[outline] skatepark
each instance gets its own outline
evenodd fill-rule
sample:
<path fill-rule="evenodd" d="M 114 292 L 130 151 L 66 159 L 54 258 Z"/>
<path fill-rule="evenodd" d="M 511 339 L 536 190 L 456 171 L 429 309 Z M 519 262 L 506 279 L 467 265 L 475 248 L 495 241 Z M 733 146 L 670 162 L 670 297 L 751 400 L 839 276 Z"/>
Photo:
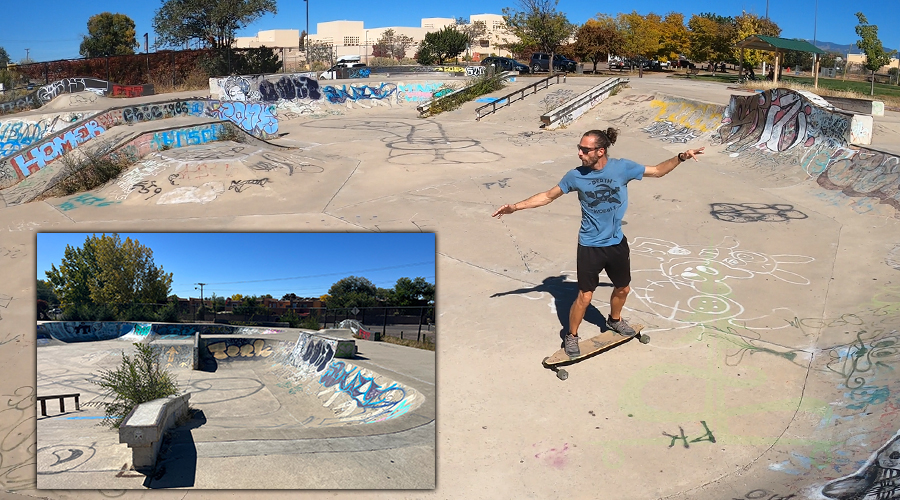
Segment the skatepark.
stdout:
<path fill-rule="evenodd" d="M 900 113 L 890 110 L 870 118 L 831 107 L 814 96 L 785 90 L 753 92 L 722 84 L 661 77 L 634 78 L 572 121 L 554 130 L 541 127 L 541 116 L 601 84 L 605 77 L 572 76 L 475 121 L 477 101 L 431 118 L 419 119 L 415 100 L 373 98 L 372 88 L 436 89 L 448 79 L 372 82 L 340 99 L 297 97 L 276 107 L 277 134 L 238 143 L 240 132 L 199 144 L 153 146 L 153 134 L 176 127 L 219 127 L 206 112 L 143 122 L 119 143 L 150 137 L 133 171 L 92 192 L 58 197 L 35 195 L 50 182 L 32 171 L 1 192 L 0 238 L 0 347 L 10 367 L 2 385 L 3 486 L 12 498 L 232 498 L 238 489 L 276 490 L 300 472 L 292 455 L 270 442 L 272 458 L 245 462 L 240 471 L 272 486 L 246 486 L 224 459 L 205 454 L 204 433 L 225 427 L 272 438 L 271 421 L 209 411 L 206 422 L 190 431 L 196 444 L 196 484 L 191 491 L 141 491 L 145 478 L 116 478 L 127 455 L 106 457 L 116 467 L 96 473 L 96 485 L 37 491 L 43 463 L 34 433 L 45 425 L 96 425 L 88 420 L 42 422 L 34 397 L 42 395 L 42 376 L 79 384 L 86 364 L 111 362 L 113 347 L 97 346 L 70 356 L 57 355 L 50 371 L 39 366 L 43 353 L 79 345 L 36 347 L 33 268 L 35 231 L 424 231 L 437 233 L 438 337 L 432 398 L 436 436 L 435 490 L 348 491 L 260 492 L 261 496 L 295 495 L 380 498 L 592 498 L 661 499 L 892 498 L 900 494 L 900 399 L 898 333 L 900 246 L 897 163 Z M 663 178 L 631 182 L 624 228 L 631 250 L 633 283 L 623 316 L 652 337 L 649 345 L 632 341 L 567 367 L 568 380 L 560 380 L 540 362 L 558 349 L 575 293 L 575 251 L 581 215 L 576 196 L 564 196 L 548 206 L 493 219 L 495 209 L 549 189 L 578 161 L 575 147 L 584 131 L 610 126 L 622 130 L 609 155 L 654 165 L 690 148 L 707 147 L 699 162 L 685 162 Z M 386 345 L 357 340 L 361 354 L 373 360 L 369 369 L 424 393 L 428 386 L 375 359 Z M 90 118 L 133 103 L 215 100 L 211 95 L 151 96 L 107 102 L 93 109 L 70 106 Z M 598 335 L 608 310 L 609 281 L 603 278 L 579 333 Z M 350 490 L 360 487 L 343 473 L 347 461 L 333 460 L 314 468 L 323 489 Z M 215 372 L 252 381 L 276 376 L 268 368 L 232 375 L 230 367 Z M 46 106 L 68 106 L 82 94 L 61 95 Z M 497 98 L 534 81 L 518 76 Z M 360 458 L 378 474 L 389 466 Z M 27 120 L 30 114 L 12 114 L 0 120 Z M 272 394 L 272 400 L 285 404 L 285 394 Z M 27 113 L 57 113 L 43 107 Z"/>

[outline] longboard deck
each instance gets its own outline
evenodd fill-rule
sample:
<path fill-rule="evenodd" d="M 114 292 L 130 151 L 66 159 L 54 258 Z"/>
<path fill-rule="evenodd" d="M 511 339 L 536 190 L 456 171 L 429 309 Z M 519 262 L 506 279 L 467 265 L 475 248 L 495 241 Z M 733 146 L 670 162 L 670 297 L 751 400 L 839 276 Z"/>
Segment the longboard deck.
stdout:
<path fill-rule="evenodd" d="M 579 341 L 580 356 L 572 358 L 567 355 L 564 348 L 559 349 L 557 352 L 543 361 L 544 365 L 549 366 L 572 363 L 602 351 L 610 349 L 618 345 L 629 341 L 633 338 L 639 338 L 644 325 L 632 325 L 637 333 L 634 337 L 624 337 L 615 332 L 608 330 L 596 336 Z"/>

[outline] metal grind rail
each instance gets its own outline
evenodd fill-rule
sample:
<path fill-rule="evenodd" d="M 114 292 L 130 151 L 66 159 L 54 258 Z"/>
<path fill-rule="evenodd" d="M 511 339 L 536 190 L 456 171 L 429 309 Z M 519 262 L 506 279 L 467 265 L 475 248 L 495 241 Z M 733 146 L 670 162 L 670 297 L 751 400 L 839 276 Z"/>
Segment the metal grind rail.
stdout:
<path fill-rule="evenodd" d="M 513 102 L 524 99 L 528 95 L 534 94 L 541 90 L 548 88 L 551 83 L 550 80 L 556 78 L 556 84 L 560 84 L 560 77 L 565 84 L 566 78 L 566 73 L 556 73 L 523 88 L 517 90 L 488 104 L 482 106 L 476 109 L 476 121 L 483 117 L 493 113 L 499 109 L 509 105 Z M 489 108 L 489 111 L 481 112 Z M 512 98 L 517 95 L 519 98 Z"/>

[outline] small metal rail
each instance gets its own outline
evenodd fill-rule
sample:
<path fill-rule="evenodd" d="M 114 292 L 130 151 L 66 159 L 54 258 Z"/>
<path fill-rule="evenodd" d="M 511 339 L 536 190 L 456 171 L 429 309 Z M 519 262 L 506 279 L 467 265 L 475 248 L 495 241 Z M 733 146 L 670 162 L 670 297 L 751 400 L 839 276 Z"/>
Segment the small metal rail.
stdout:
<path fill-rule="evenodd" d="M 513 102 L 524 99 L 528 95 L 534 94 L 541 90 L 548 88 L 551 83 L 550 80 L 556 78 L 556 84 L 560 83 L 560 77 L 565 84 L 566 73 L 556 73 L 540 80 L 528 86 L 515 91 L 488 104 L 481 106 L 476 109 L 476 121 L 483 117 L 493 113 L 499 109 L 509 105 Z M 514 99 L 514 95 L 519 97 Z M 489 109 L 488 111 L 483 111 Z"/>
<path fill-rule="evenodd" d="M 36 401 L 40 402 L 42 416 L 47 416 L 46 401 L 48 399 L 58 399 L 61 413 L 65 412 L 64 398 L 74 398 L 75 406 L 76 410 L 80 410 L 80 401 L 79 403 L 80 393 L 76 393 L 74 394 L 68 394 L 48 396 L 37 396 Z"/>

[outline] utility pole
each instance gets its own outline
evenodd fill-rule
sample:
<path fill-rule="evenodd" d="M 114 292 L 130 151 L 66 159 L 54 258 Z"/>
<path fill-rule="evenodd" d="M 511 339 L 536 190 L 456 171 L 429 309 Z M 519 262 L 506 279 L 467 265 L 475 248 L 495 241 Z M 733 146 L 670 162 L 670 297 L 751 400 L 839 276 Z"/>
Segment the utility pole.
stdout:
<path fill-rule="evenodd" d="M 201 292 L 201 308 L 204 308 L 203 295 L 203 286 L 207 285 L 205 284 L 207 283 L 195 283 L 197 286 L 198 284 Z M 197 288 L 195 285 L 195 289 L 197 289 Z"/>

